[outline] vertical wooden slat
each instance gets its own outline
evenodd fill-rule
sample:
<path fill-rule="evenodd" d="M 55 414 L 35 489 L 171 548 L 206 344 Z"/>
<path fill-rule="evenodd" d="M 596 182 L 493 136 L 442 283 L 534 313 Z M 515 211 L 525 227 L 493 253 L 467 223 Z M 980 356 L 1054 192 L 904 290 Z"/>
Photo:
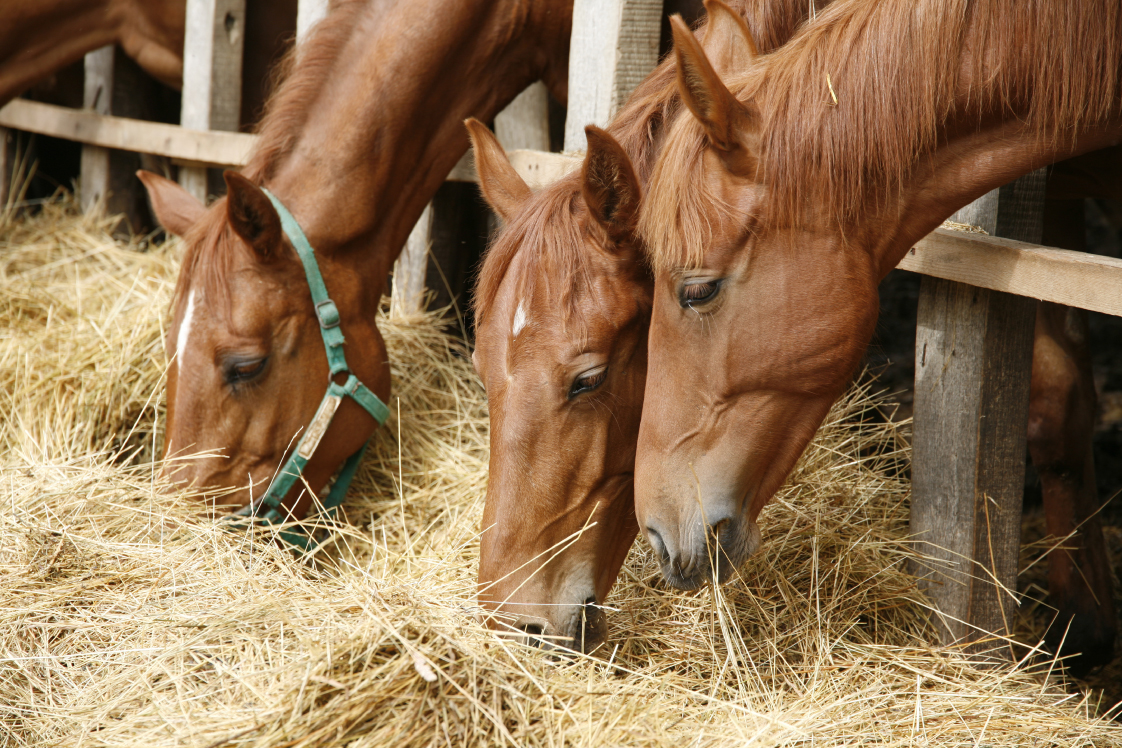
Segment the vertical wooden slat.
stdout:
<path fill-rule="evenodd" d="M 184 78 L 181 119 L 181 125 L 192 129 L 237 131 L 239 125 L 245 12 L 245 0 L 187 0 L 184 54 Z M 207 170 L 203 167 L 180 167 L 180 185 L 204 202 L 207 196 Z"/>
<path fill-rule="evenodd" d="M 548 100 L 549 95 L 544 83 L 539 81 L 532 84 L 521 93 L 502 111 L 495 117 L 494 132 L 506 151 L 520 149 L 550 151 L 550 143 Z"/>
<path fill-rule="evenodd" d="M 298 41 L 302 41 L 313 26 L 326 16 L 328 9 L 328 0 L 299 0 L 297 8 L 296 34 Z"/>
<path fill-rule="evenodd" d="M 114 46 L 107 46 L 84 55 L 84 84 L 83 107 L 101 114 L 112 114 L 113 81 L 115 50 Z M 84 145 L 81 152 L 80 171 L 80 193 L 82 209 L 87 212 L 105 200 L 110 190 L 110 149 L 98 146 Z"/>
<path fill-rule="evenodd" d="M 918 541 L 920 553 L 934 560 L 916 565 L 921 584 L 937 605 L 945 643 L 977 638 L 981 632 L 1008 633 L 1017 604 L 1010 592 L 1016 589 L 1029 391 L 1036 301 L 926 276 L 922 280 L 918 310 L 912 479 L 913 487 L 911 530 Z M 1043 170 L 989 193 L 952 217 L 957 221 L 978 225 L 996 235 L 1036 243 L 1041 239 L 1044 178 Z"/>
<path fill-rule="evenodd" d="M 444 280 L 452 280 L 449 270 L 458 264 L 451 255 L 463 251 L 458 237 L 437 246 L 435 237 L 452 235 L 462 222 L 462 206 L 450 206 L 448 199 L 440 201 L 434 199 L 426 207 L 394 265 L 391 295 L 391 314 L 412 315 L 423 308 L 429 267 L 434 263 L 442 269 L 445 278 L 432 278 L 428 282 L 443 285 Z M 496 116 L 495 125 L 496 134 L 506 149 L 522 148 L 549 151 L 548 104 L 548 93 L 543 83 L 537 82 L 527 88 Z M 457 295 L 462 289 L 447 289 L 452 296 Z M 442 271 L 436 271 L 435 275 L 440 276 Z M 454 199 L 452 194 L 444 197 Z"/>
<path fill-rule="evenodd" d="M 434 211 L 431 201 L 424 209 L 421 217 L 415 225 L 407 240 L 402 252 L 395 262 L 391 295 L 391 316 L 405 316 L 418 312 L 423 308 L 428 251 L 430 246 Z"/>
<path fill-rule="evenodd" d="M 0 213 L 3 213 L 9 202 L 13 197 L 13 180 L 16 169 L 14 161 L 16 157 L 15 141 L 14 132 L 8 128 L 0 127 Z"/>
<path fill-rule="evenodd" d="M 631 92 L 657 64 L 662 0 L 575 0 L 569 62 L 569 96 L 564 145 L 566 151 L 579 151 L 586 147 L 584 128 L 587 124 L 606 125 Z"/>

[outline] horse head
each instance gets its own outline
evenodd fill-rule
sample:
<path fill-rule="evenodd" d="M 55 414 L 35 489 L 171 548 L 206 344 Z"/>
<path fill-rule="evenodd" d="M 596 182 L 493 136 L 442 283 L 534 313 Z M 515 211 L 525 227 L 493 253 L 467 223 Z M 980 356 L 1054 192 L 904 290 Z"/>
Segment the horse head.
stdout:
<path fill-rule="evenodd" d="M 589 651 L 605 639 L 608 625 L 601 609 L 636 534 L 632 491 L 634 459 L 645 376 L 651 281 L 634 233 L 641 190 L 630 162 L 617 142 L 599 128 L 587 128 L 588 148 L 582 170 L 534 195 L 511 166 L 496 139 L 484 125 L 468 120 L 483 194 L 507 224 L 484 259 L 476 305 L 476 348 L 472 359 L 487 391 L 491 423 L 490 465 L 480 552 L 479 598 L 491 625 L 512 627 L 529 635 L 529 640 Z"/>
<path fill-rule="evenodd" d="M 680 93 L 686 107 L 669 128 L 642 210 L 640 229 L 656 270 L 648 377 L 636 465 L 636 509 L 639 522 L 661 562 L 665 578 L 677 587 L 692 588 L 712 578 L 722 581 L 760 544 L 757 515 L 788 475 L 860 361 L 876 322 L 879 271 L 856 236 L 844 237 L 831 217 L 806 204 L 798 222 L 773 220 L 772 192 L 762 175 L 770 165 L 761 158 L 761 117 L 752 100 L 734 97 L 690 30 L 677 18 L 673 26 Z M 742 44 L 733 69 L 752 68 L 755 50 Z"/>
<path fill-rule="evenodd" d="M 318 316 L 301 260 L 282 228 L 280 216 L 265 191 L 236 172 L 225 172 L 228 195 L 206 208 L 175 183 L 151 173 L 140 172 L 162 226 L 185 240 L 184 261 L 173 303 L 173 318 L 165 339 L 169 359 L 165 473 L 177 483 L 226 492 L 219 503 L 245 506 L 260 498 L 316 414 L 331 379 Z M 375 324 L 379 299 L 329 254 L 318 257 L 323 280 L 338 310 L 339 328 L 344 331 L 346 356 L 352 372 L 384 401 L 390 392 L 390 374 L 384 342 Z M 375 420 L 357 404 L 344 398 L 302 475 L 308 489 L 319 492 L 346 457 L 359 451 L 376 426 Z M 284 504 L 297 519 L 305 514 L 313 498 L 298 480 Z"/>

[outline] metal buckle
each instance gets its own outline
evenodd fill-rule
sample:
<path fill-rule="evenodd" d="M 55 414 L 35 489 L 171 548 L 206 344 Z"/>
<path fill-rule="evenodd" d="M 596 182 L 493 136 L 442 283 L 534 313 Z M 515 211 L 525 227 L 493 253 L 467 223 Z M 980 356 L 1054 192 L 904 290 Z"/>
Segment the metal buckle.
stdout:
<path fill-rule="evenodd" d="M 340 326 L 340 317 L 339 312 L 333 300 L 328 299 L 316 305 L 315 309 L 321 328 L 326 329 L 334 328 Z"/>

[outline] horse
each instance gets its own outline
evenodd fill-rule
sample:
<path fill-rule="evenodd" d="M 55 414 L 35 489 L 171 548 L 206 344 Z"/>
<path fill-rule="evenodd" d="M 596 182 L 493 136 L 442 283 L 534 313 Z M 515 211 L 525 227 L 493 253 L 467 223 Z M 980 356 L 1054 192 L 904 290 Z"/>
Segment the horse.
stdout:
<path fill-rule="evenodd" d="M 221 503 L 247 509 L 270 494 L 267 487 L 283 460 L 305 449 L 292 449 L 298 438 L 318 440 L 296 486 L 279 498 L 286 513 L 301 519 L 346 457 L 357 453 L 376 427 L 374 414 L 345 397 L 328 423 L 315 416 L 328 385 L 347 386 L 340 378 L 329 379 L 327 353 L 320 340 L 322 330 L 342 331 L 350 373 L 383 403 L 390 393 L 390 363 L 375 321 L 390 268 L 423 208 L 468 146 L 461 123 L 466 116 L 491 118 L 529 84 L 539 79 L 564 99 L 572 3 L 522 0 L 394 3 L 375 0 L 334 2 L 331 12 L 290 55 L 282 80 L 259 126 L 259 144 L 243 172 L 225 172 L 228 194 L 206 208 L 174 183 L 151 173 L 140 174 L 163 227 L 184 239 L 184 258 L 172 303 L 173 313 L 166 339 L 168 357 L 165 474 L 174 482 L 223 493 Z M 314 304 L 296 243 L 313 247 L 324 286 L 334 302 L 325 317 Z M 292 238 L 297 223 L 307 242 Z"/>
<path fill-rule="evenodd" d="M 533 194 L 510 165 L 493 135 L 478 122 L 468 122 L 483 195 L 505 223 L 484 258 L 475 295 L 476 343 L 472 360 L 487 390 L 491 427 L 489 477 L 482 525 L 478 597 L 492 626 L 523 632 L 527 643 L 590 652 L 607 637 L 607 620 L 602 607 L 637 533 L 632 490 L 636 444 L 646 376 L 646 346 L 653 288 L 636 227 L 639 202 L 667 122 L 679 107 L 673 60 L 667 59 L 636 89 L 606 130 L 586 128 L 588 147 L 580 170 Z M 771 50 L 787 40 L 809 12 L 805 0 L 746 2 L 737 5 L 763 50 Z M 736 53 L 725 26 L 744 27 L 740 15 L 724 15 L 708 22 L 716 56 Z"/>
<path fill-rule="evenodd" d="M 182 87 L 183 49 L 185 32 L 186 0 L 8 0 L 0 6 L 0 107 L 53 73 L 81 59 L 88 52 L 115 43 L 151 76 L 176 90 Z M 283 53 L 295 27 L 296 0 L 247 0 L 246 9 L 241 123 L 249 127 L 259 114 L 265 99 L 268 71 Z"/>
<path fill-rule="evenodd" d="M 756 518 L 786 477 L 858 365 L 877 320 L 877 285 L 912 246 L 959 207 L 1030 170 L 1119 142 L 1122 133 L 1122 9 L 1117 2 L 1063 4 L 952 0 L 867 2 L 838 0 L 773 54 L 754 58 L 735 74 L 719 73 L 684 23 L 673 27 L 680 91 L 686 106 L 669 127 L 640 213 L 639 228 L 655 273 L 646 393 L 637 446 L 635 493 L 637 519 L 671 585 L 690 589 L 708 579 L 723 580 L 761 544 Z M 1045 470 L 1046 501 L 1070 502 L 1066 510 L 1048 508 L 1049 530 L 1063 536 L 1094 515 L 1094 481 L 1086 482 L 1089 452 L 1064 454 L 1062 432 L 1082 417 L 1062 402 L 1079 394 L 1077 359 L 1054 342 L 1055 313 L 1039 315 L 1037 353 L 1028 441 L 1036 464 Z M 1054 555 L 1051 575 L 1060 621 L 1071 623 L 1065 648 L 1095 662 L 1110 658 L 1115 628 L 1109 569 L 1099 528 L 1093 519 L 1082 526 L 1077 549 Z"/>

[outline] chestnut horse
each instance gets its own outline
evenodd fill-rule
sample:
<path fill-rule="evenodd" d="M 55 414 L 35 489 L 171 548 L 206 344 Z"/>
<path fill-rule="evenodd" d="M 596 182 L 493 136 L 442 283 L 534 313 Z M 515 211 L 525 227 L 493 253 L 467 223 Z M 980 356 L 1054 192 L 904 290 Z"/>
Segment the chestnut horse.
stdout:
<path fill-rule="evenodd" d="M 167 472 L 177 481 L 231 492 L 222 502 L 245 506 L 257 500 L 312 419 L 329 383 L 327 359 L 303 266 L 281 228 L 281 218 L 265 188 L 292 213 L 316 253 L 325 286 L 335 303 L 351 372 L 385 402 L 390 390 L 390 363 L 375 321 L 389 269 L 424 207 L 468 145 L 461 123 L 466 116 L 491 117 L 539 77 L 564 97 L 572 3 L 519 0 L 413 1 L 352 0 L 339 2 L 291 57 L 291 69 L 269 104 L 260 128 L 260 144 L 243 174 L 227 172 L 228 195 L 205 208 L 174 183 L 151 174 L 142 174 L 158 217 L 168 230 L 185 238 L 185 251 L 166 342 L 169 356 L 166 455 L 202 455 L 168 463 Z M 375 419 L 353 401 L 344 401 L 303 472 L 304 485 L 318 494 L 346 456 L 356 454 L 375 428 Z M 314 498 L 298 481 L 284 502 L 294 517 L 302 517 Z"/>
<path fill-rule="evenodd" d="M 62 68 L 81 59 L 87 53 L 109 44 L 117 44 L 150 75 L 177 90 L 182 84 L 182 74 L 186 0 L 7 0 L 0 4 L 0 106 Z M 257 119 L 267 94 L 268 72 L 283 53 L 295 29 L 296 0 L 246 0 L 241 123 L 246 128 Z"/>
<path fill-rule="evenodd" d="M 637 451 L 635 496 L 638 521 L 661 560 L 664 575 L 674 586 L 694 587 L 712 575 L 721 581 L 760 544 L 755 518 L 786 477 L 861 360 L 877 319 L 877 285 L 911 247 L 960 206 L 1034 168 L 1118 142 L 1122 132 L 1119 102 L 1122 55 L 1122 6 L 1115 2 L 1016 3 L 1009 0 L 837 1 L 779 50 L 722 79 L 684 24 L 674 26 L 680 90 L 687 106 L 668 129 L 640 216 L 640 228 L 656 272 L 646 395 Z M 1114 634 L 1109 568 L 1094 525 L 1083 527 L 1078 571 L 1066 562 L 1067 590 L 1057 600 L 1063 620 L 1071 621 L 1071 650 L 1109 657 Z M 1094 507 L 1081 506 L 1075 524 L 1092 514 Z M 713 542 L 720 563 L 709 561 Z"/>
<path fill-rule="evenodd" d="M 635 232 L 640 193 L 651 172 L 665 122 L 679 106 L 673 61 L 667 60 L 639 86 L 606 131 L 588 127 L 588 147 L 582 169 L 533 195 L 509 164 L 493 135 L 482 124 L 469 122 L 483 195 L 506 223 L 484 259 L 476 295 L 476 344 L 473 360 L 487 390 L 491 424 L 490 469 L 480 548 L 479 598 L 496 626 L 510 625 L 529 634 L 528 639 L 590 652 L 606 638 L 607 622 L 602 607 L 636 535 L 632 482 L 646 367 L 646 347 L 653 283 Z M 743 2 L 737 7 L 750 21 L 761 48 L 768 51 L 788 39 L 809 11 L 805 0 Z M 737 46 L 723 44 L 732 32 L 747 34 L 740 19 L 722 16 L 711 30 L 716 44 L 709 51 L 719 57 L 736 53 Z"/>

